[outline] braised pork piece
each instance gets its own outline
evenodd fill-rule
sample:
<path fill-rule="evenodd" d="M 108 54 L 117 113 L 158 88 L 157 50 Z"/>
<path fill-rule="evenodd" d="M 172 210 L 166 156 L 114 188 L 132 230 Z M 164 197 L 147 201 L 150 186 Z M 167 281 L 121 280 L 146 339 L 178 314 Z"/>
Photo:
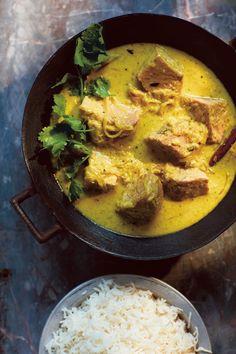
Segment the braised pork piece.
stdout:
<path fill-rule="evenodd" d="M 126 188 L 121 198 L 117 203 L 116 211 L 122 216 L 126 218 L 129 222 L 137 224 L 141 224 L 146 223 L 152 219 L 157 211 L 161 208 L 163 197 L 163 193 L 162 184 L 159 179 L 155 174 L 147 173 L 136 178 L 126 186 Z"/>
<path fill-rule="evenodd" d="M 208 129 L 208 136 L 207 143 L 220 143 L 229 124 L 229 119 L 227 109 L 227 103 L 225 99 L 218 98 L 202 97 L 195 96 L 189 95 L 183 95 L 181 98 L 181 103 L 187 110 L 191 114 L 192 118 L 199 122 L 205 124 Z"/>
<path fill-rule="evenodd" d="M 80 110 L 83 117 L 91 130 L 91 140 L 96 144 L 103 145 L 111 141 L 115 138 L 120 138 L 128 135 L 132 133 L 139 119 L 140 109 L 126 105 L 120 102 L 117 98 L 113 97 L 108 97 L 102 100 L 90 97 L 85 97 L 81 105 L 80 106 Z"/>
<path fill-rule="evenodd" d="M 206 174 L 198 168 L 192 168 L 184 169 L 167 164 L 163 170 L 162 180 L 164 188 L 165 194 L 170 198 L 177 201 L 181 201 L 188 198 L 194 198 L 201 195 L 206 195 L 208 192 L 208 178 Z"/>
<path fill-rule="evenodd" d="M 194 151 L 198 149 L 201 145 L 206 143 L 208 131 L 205 125 L 194 121 L 188 117 L 177 117 L 179 118 L 172 117 L 166 121 L 159 131 L 152 133 L 144 139 L 147 144 L 157 155 L 162 153 L 167 161 L 172 161 L 178 164 L 182 165 L 185 161 L 182 161 Z"/>
<path fill-rule="evenodd" d="M 179 62 L 175 60 L 160 46 L 156 46 L 156 47 L 147 63 L 144 64 L 141 70 L 138 74 L 137 77 L 146 91 L 150 91 L 154 92 L 158 95 L 158 91 L 165 90 L 169 90 L 178 93 L 181 91 L 183 76 L 183 70 L 182 66 Z"/>

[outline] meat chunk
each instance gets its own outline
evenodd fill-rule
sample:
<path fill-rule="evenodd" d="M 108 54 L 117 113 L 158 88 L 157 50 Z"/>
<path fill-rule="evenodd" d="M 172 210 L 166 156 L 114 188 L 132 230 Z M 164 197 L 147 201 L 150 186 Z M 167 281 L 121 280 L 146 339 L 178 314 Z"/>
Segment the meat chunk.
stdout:
<path fill-rule="evenodd" d="M 103 145 L 113 140 L 113 139 L 126 136 L 132 133 L 139 119 L 140 110 L 139 108 L 128 105 L 122 103 L 114 97 L 108 97 L 104 99 L 97 99 L 92 97 L 86 96 L 80 106 L 80 110 L 83 117 L 87 122 L 88 126 L 91 130 L 91 138 L 94 143 L 98 144 Z"/>
<path fill-rule="evenodd" d="M 193 168 L 185 169 L 169 165 L 165 168 L 163 180 L 164 190 L 165 194 L 170 198 L 174 200 L 179 201 L 190 198 L 193 198 L 198 196 L 208 194 L 208 178 L 206 174 L 197 168 Z"/>
<path fill-rule="evenodd" d="M 202 97 L 187 95 L 181 96 L 181 103 L 187 110 L 192 116 L 195 120 L 203 123 L 207 126 L 208 130 L 208 136 L 207 143 L 221 143 L 225 131 L 228 127 L 229 123 L 229 118 L 227 110 L 227 104 L 226 100 L 219 98 Z"/>
<path fill-rule="evenodd" d="M 138 178 L 147 172 L 146 165 L 139 160 L 135 158 L 131 152 L 125 151 L 119 151 L 119 155 L 113 154 L 109 155 L 101 149 L 102 150 L 93 150 L 91 155 L 89 158 L 89 165 L 85 169 L 84 183 L 87 189 L 97 190 L 101 192 L 106 192 L 114 188 L 119 180 L 122 184 L 126 185 L 132 182 L 134 178 Z"/>
<path fill-rule="evenodd" d="M 165 160 L 174 162 L 177 164 L 182 164 L 184 159 L 188 156 L 194 151 L 199 148 L 201 144 L 205 144 L 206 142 L 208 132 L 206 126 L 193 120 L 188 117 L 171 117 L 167 122 L 159 131 L 151 133 L 145 140 L 149 147 L 152 148 L 157 155 L 157 157 L 164 158 Z"/>
<path fill-rule="evenodd" d="M 161 104 L 160 100 L 157 99 L 153 97 L 151 93 L 142 91 L 132 86 L 130 86 L 128 92 L 130 98 L 135 105 L 139 106 L 148 110 L 149 111 L 156 113 L 158 113 L 160 109 Z"/>
<path fill-rule="evenodd" d="M 85 168 L 84 183 L 85 188 L 90 189 L 97 190 L 102 192 L 106 192 L 114 188 L 117 183 L 120 173 L 118 168 L 114 164 L 111 158 L 99 151 L 93 150 L 91 155 L 89 158 L 89 165 Z"/>
<path fill-rule="evenodd" d="M 171 91 L 180 92 L 182 85 L 183 73 L 183 69 L 181 65 L 170 56 L 163 47 L 157 46 L 155 49 L 153 54 L 147 63 L 146 62 L 138 75 L 138 79 L 146 91 L 155 91 L 157 95 L 159 90 L 163 92 L 163 88 Z"/>
<path fill-rule="evenodd" d="M 155 175 L 150 173 L 146 173 L 138 178 L 134 179 L 131 183 L 127 185 L 126 189 L 122 196 L 121 200 L 117 202 L 117 207 L 116 211 L 120 214 L 131 223 L 139 224 L 143 224 L 149 222 L 154 216 L 161 206 L 163 198 L 163 192 L 162 185 L 159 178 Z"/>

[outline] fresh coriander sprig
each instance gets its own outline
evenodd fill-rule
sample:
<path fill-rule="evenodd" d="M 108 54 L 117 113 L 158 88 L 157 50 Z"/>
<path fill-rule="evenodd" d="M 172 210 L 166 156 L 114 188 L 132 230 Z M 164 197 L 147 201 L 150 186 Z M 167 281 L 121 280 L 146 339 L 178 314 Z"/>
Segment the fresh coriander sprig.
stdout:
<path fill-rule="evenodd" d="M 42 144 L 44 149 L 45 149 L 49 150 L 54 157 L 58 158 L 63 151 L 64 151 L 66 146 L 68 142 L 68 125 L 60 124 L 56 124 L 55 126 L 49 125 L 51 126 L 46 127 L 45 126 L 39 134 L 38 139 Z"/>
<path fill-rule="evenodd" d="M 55 88 L 59 86 L 63 85 L 69 82 L 70 82 L 70 80 L 72 76 L 70 73 L 66 73 L 62 78 L 61 80 L 60 80 L 50 88 Z"/>
<path fill-rule="evenodd" d="M 70 184 L 68 192 L 68 198 L 70 202 L 73 202 L 78 199 L 83 191 L 83 189 L 82 185 L 80 181 L 76 179 L 73 179 Z"/>
<path fill-rule="evenodd" d="M 87 133 L 90 131 L 82 120 L 71 115 L 65 114 L 66 108 L 66 98 L 61 94 L 53 94 L 54 103 L 51 109 L 55 115 L 62 118 L 62 121 L 44 128 L 39 134 L 38 139 L 42 144 L 43 148 L 48 150 L 51 154 L 56 159 L 58 166 L 63 167 L 65 176 L 70 183 L 68 193 L 68 199 L 73 202 L 79 197 L 82 191 L 82 185 L 76 177 L 82 164 L 89 158 L 91 150 L 86 143 L 87 137 Z M 77 40 L 74 58 L 74 64 L 78 75 L 67 73 L 51 88 L 56 88 L 60 86 L 67 86 L 72 95 L 79 96 L 81 100 L 87 95 L 102 98 L 109 96 L 110 82 L 103 77 L 98 77 L 92 80 L 86 80 L 85 76 L 93 70 L 99 69 L 103 65 L 114 59 L 116 56 L 109 55 L 105 48 L 105 44 L 102 34 L 102 26 L 99 24 L 93 24 L 86 30 L 81 35 Z"/>
<path fill-rule="evenodd" d="M 77 96 L 81 97 L 81 101 L 82 100 L 84 96 L 92 96 L 100 98 L 104 98 L 111 95 L 109 91 L 110 87 L 110 81 L 105 78 L 101 76 L 94 79 L 95 80 L 90 80 L 83 82 L 81 77 L 77 81 L 75 86 L 73 87 L 69 85 L 69 88 L 73 96 Z M 55 96 L 54 100 L 55 104 L 53 107 L 53 111 L 59 115 L 63 115 L 63 111 L 65 107 L 65 101 L 64 96 L 60 95 L 53 95 Z M 62 85 L 64 85 L 68 82 L 62 79 L 58 82 L 57 86 Z M 53 86 L 56 87 L 56 85 Z M 60 97 L 62 96 L 63 98 Z"/>
<path fill-rule="evenodd" d="M 59 94 L 55 94 L 54 96 L 53 94 L 54 103 L 53 107 L 52 105 L 53 112 L 57 114 L 59 116 L 63 116 L 65 112 L 66 102 L 65 97 L 63 95 Z"/>
<path fill-rule="evenodd" d="M 74 62 L 77 75 L 73 75 L 67 72 L 52 88 L 62 85 L 68 85 L 71 91 L 72 95 L 80 96 L 82 100 L 85 95 L 88 95 L 103 98 L 109 96 L 110 84 L 108 80 L 102 77 L 98 77 L 93 80 L 86 80 L 85 76 L 89 74 L 93 70 L 99 69 L 103 65 L 118 57 L 110 54 L 106 50 L 102 33 L 103 27 L 99 24 L 93 24 L 86 29 L 76 41 L 76 47 L 74 57 Z"/>
<path fill-rule="evenodd" d="M 53 89 L 57 87 L 62 86 L 68 87 L 70 91 L 73 96 L 80 96 L 82 100 L 83 96 L 83 92 L 84 88 L 83 85 L 83 80 L 79 71 L 77 69 L 77 75 L 73 75 L 69 73 L 66 73 L 56 84 L 51 87 Z"/>
<path fill-rule="evenodd" d="M 82 165 L 89 157 L 89 155 L 88 155 L 75 159 L 73 163 L 65 169 L 65 177 L 66 177 L 68 181 L 72 180 L 77 174 L 79 170 Z"/>
<path fill-rule="evenodd" d="M 102 34 L 102 26 L 99 24 L 93 24 L 84 31 L 83 31 L 81 35 L 77 40 L 76 44 L 76 48 L 74 56 L 74 64 L 78 65 L 81 71 L 82 75 L 86 75 L 95 69 L 99 68 L 111 58 L 106 50 L 104 40 Z"/>
<path fill-rule="evenodd" d="M 103 77 L 97 77 L 96 79 L 85 82 L 84 89 L 84 95 L 95 96 L 95 97 L 104 98 L 111 95 L 110 94 L 109 90 L 110 88 L 110 82 L 106 79 Z"/>
<path fill-rule="evenodd" d="M 80 168 L 90 156 L 91 150 L 84 142 L 88 130 L 83 122 L 72 116 L 64 118 L 63 122 L 43 128 L 38 137 L 44 148 L 51 152 L 52 156 L 57 159 L 57 165 L 64 168 L 65 176 L 70 183 L 68 193 L 68 199 L 72 202 L 79 198 L 83 190 L 82 185 L 76 178 Z"/>

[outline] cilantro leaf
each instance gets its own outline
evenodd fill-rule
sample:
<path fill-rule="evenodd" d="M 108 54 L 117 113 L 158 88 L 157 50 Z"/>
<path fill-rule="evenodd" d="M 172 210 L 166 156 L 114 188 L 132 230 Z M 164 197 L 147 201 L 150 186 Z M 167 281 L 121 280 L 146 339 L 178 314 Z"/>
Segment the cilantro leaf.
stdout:
<path fill-rule="evenodd" d="M 87 138 L 86 133 L 92 130 L 93 129 L 87 129 L 87 127 L 85 123 L 79 119 L 74 117 L 75 116 L 70 116 L 64 115 L 64 122 L 69 125 L 73 132 L 78 133 L 77 136 L 78 139 L 78 135 L 81 142 L 86 142 Z"/>
<path fill-rule="evenodd" d="M 76 47 L 74 55 L 74 64 L 77 65 L 82 68 L 84 65 L 84 61 L 83 46 L 84 46 L 83 41 L 81 38 L 77 38 L 76 43 Z"/>
<path fill-rule="evenodd" d="M 81 154 L 83 154 L 90 155 L 91 151 L 91 149 L 78 140 L 70 140 L 70 145 L 74 151 L 76 151 Z"/>
<path fill-rule="evenodd" d="M 79 119 L 72 116 L 64 116 L 64 121 L 55 125 L 51 125 L 43 128 L 41 132 L 39 133 L 38 140 L 43 144 L 43 148 L 49 150 L 53 156 L 59 158 L 61 153 L 64 152 L 66 145 L 73 149 L 86 155 L 90 154 L 90 149 L 82 142 L 86 142 L 86 132 L 90 131 L 86 126 L 86 124 Z"/>
<path fill-rule="evenodd" d="M 82 32 L 81 38 L 84 42 L 84 46 L 86 51 L 89 52 L 95 51 L 96 52 L 105 51 L 105 45 L 104 40 L 102 34 L 102 29 L 103 29 L 101 24 L 95 24 L 97 23 L 90 25 L 86 30 Z"/>
<path fill-rule="evenodd" d="M 80 160 L 75 160 L 74 163 L 65 169 L 65 177 L 69 180 L 73 179 L 78 172 L 79 168 L 81 164 Z"/>
<path fill-rule="evenodd" d="M 71 81 L 71 85 L 70 90 L 72 96 L 80 96 L 82 100 L 83 96 L 83 90 L 84 85 L 83 80 L 78 70 L 78 76 L 73 76 L 73 81 Z"/>
<path fill-rule="evenodd" d="M 54 105 L 52 106 L 53 110 L 53 112 L 60 116 L 63 116 L 65 112 L 66 102 L 65 97 L 62 95 L 58 94 L 54 94 L 53 97 L 54 101 Z"/>
<path fill-rule="evenodd" d="M 84 94 L 86 95 L 95 96 L 100 98 L 104 98 L 105 97 L 110 96 L 109 90 L 110 88 L 110 82 L 106 79 L 102 77 L 98 77 L 94 80 L 91 80 L 85 83 Z"/>
<path fill-rule="evenodd" d="M 73 75 L 69 73 L 67 73 L 63 76 L 61 80 L 51 87 L 52 89 L 62 85 L 68 84 L 66 85 L 69 87 L 70 91 L 73 96 L 83 96 L 83 81 L 79 72 L 78 71 L 78 75 Z"/>
<path fill-rule="evenodd" d="M 70 96 L 80 96 L 81 95 L 81 91 L 79 87 L 72 87 L 70 90 Z"/>
<path fill-rule="evenodd" d="M 76 48 L 74 58 L 74 64 L 78 65 L 81 69 L 81 73 L 84 75 L 88 74 L 92 69 L 98 69 L 101 65 L 109 60 L 109 56 L 107 52 L 106 52 L 104 40 L 102 34 L 102 26 L 99 24 L 93 24 L 84 31 L 83 31 L 81 35 L 77 40 L 76 44 Z"/>
<path fill-rule="evenodd" d="M 49 150 L 52 154 L 55 157 L 59 157 L 62 151 L 64 151 L 68 141 L 68 131 L 66 126 L 62 124 L 57 124 L 56 126 L 52 126 L 44 127 L 42 131 L 39 133 L 38 140 L 43 144 L 43 148 Z"/>
<path fill-rule="evenodd" d="M 86 126 L 80 119 L 75 117 L 71 115 L 64 115 L 63 118 L 64 118 L 64 122 L 69 125 L 74 132 L 82 132 L 87 131 Z"/>
<path fill-rule="evenodd" d="M 86 142 L 87 141 L 87 137 L 86 132 L 80 132 L 79 134 L 81 142 Z M 91 131 L 92 129 L 88 130 L 86 131 Z"/>
<path fill-rule="evenodd" d="M 70 185 L 68 193 L 68 199 L 72 202 L 79 198 L 83 190 L 81 184 L 78 180 L 74 179 L 73 179 L 70 184 Z"/>
<path fill-rule="evenodd" d="M 57 86 L 63 85 L 69 81 L 72 75 L 69 73 L 67 73 L 62 77 L 63 78 L 51 87 L 52 88 L 59 87 Z"/>
<path fill-rule="evenodd" d="M 88 159 L 89 155 L 85 156 L 84 156 L 78 159 L 74 160 L 73 164 L 66 168 L 65 171 L 65 175 L 68 180 L 70 180 L 74 178 L 78 172 L 81 165 Z"/>

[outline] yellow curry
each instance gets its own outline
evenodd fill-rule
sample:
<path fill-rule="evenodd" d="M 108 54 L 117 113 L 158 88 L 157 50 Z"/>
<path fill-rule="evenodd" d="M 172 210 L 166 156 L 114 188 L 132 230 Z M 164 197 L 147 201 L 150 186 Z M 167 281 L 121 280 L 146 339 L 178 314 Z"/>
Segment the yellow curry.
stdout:
<path fill-rule="evenodd" d="M 117 212 L 117 203 L 127 186 L 118 180 L 114 188 L 104 191 L 96 192 L 86 191 L 74 202 L 74 206 L 83 214 L 97 224 L 114 231 L 132 236 L 156 236 L 174 232 L 188 227 L 197 222 L 214 209 L 227 193 L 234 179 L 236 170 L 235 157 L 229 152 L 214 168 L 209 168 L 208 162 L 219 143 L 203 143 L 185 159 L 191 168 L 197 167 L 208 177 L 208 191 L 202 195 L 182 200 L 174 200 L 164 193 L 164 197 L 161 207 L 157 209 L 151 220 L 142 224 L 132 223 Z M 149 97 L 150 101 L 146 108 L 140 107 L 140 116 L 131 135 L 122 137 L 116 136 L 112 144 L 90 144 L 91 148 L 109 157 L 120 160 L 129 154 L 139 161 L 152 167 L 156 164 L 160 170 L 167 163 L 157 158 L 155 150 L 151 149 L 145 140 L 152 133 L 160 130 L 172 116 L 178 119 L 189 115 L 185 106 L 178 103 L 158 109 L 150 109 L 153 100 Z M 142 69 L 143 63 L 147 62 L 157 47 L 157 44 L 141 43 L 125 45 L 108 51 L 118 57 L 99 70 L 90 73 L 91 78 L 101 76 L 110 81 L 110 92 L 112 96 L 123 104 L 134 106 L 129 93 L 130 89 L 134 88 L 141 89 L 136 76 Z M 164 47 L 169 56 L 183 67 L 183 75 L 181 95 L 191 95 L 203 97 L 223 99 L 227 101 L 227 107 L 228 125 L 224 136 L 235 123 L 235 108 L 231 99 L 225 88 L 212 71 L 198 60 L 183 52 L 169 47 Z M 69 94 L 67 88 L 61 91 L 66 100 L 66 114 L 79 115 L 80 98 Z M 55 172 L 55 176 L 63 190 L 67 193 L 67 183 L 62 170 Z M 79 178 L 83 179 L 83 170 Z"/>

